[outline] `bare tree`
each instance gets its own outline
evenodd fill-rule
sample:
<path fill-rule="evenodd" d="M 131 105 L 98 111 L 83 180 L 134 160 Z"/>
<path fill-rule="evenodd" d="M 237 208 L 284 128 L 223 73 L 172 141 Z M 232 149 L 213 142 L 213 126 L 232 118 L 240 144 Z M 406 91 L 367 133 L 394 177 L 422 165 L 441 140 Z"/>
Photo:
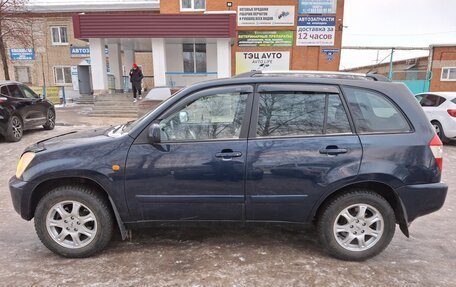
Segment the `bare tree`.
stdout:
<path fill-rule="evenodd" d="M 27 13 L 26 4 L 28 0 L 0 0 L 0 56 L 2 63 L 5 79 L 10 81 L 9 73 L 7 47 L 10 44 L 21 45 L 19 46 L 25 47 L 31 43 L 32 43 L 32 19 L 29 13 Z"/>

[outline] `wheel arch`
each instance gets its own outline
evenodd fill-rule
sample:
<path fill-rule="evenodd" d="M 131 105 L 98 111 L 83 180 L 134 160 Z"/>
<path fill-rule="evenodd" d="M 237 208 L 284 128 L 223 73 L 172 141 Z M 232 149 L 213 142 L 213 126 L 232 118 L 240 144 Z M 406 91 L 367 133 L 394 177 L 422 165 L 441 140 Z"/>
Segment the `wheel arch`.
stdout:
<path fill-rule="evenodd" d="M 397 194 L 392 187 L 384 183 L 376 181 L 365 181 L 361 182 L 350 184 L 336 190 L 328 194 L 320 200 L 317 206 L 312 215 L 314 221 L 318 219 L 325 208 L 334 198 L 342 194 L 354 189 L 366 189 L 374 192 L 385 198 L 394 210 L 396 221 L 399 225 L 401 230 L 405 236 L 409 237 L 408 225 L 406 213 L 405 209 L 402 202 Z"/>
<path fill-rule="evenodd" d="M 106 200 L 109 205 L 114 216 L 121 235 L 124 240 L 127 236 L 127 231 L 114 202 L 111 197 L 106 190 L 100 183 L 95 180 L 91 178 L 83 177 L 65 177 L 63 178 L 55 178 L 46 180 L 37 185 L 34 189 L 31 195 L 30 199 L 29 214 L 31 218 L 33 217 L 37 206 L 42 197 L 53 189 L 59 186 L 84 185 L 90 188 L 100 195 Z"/>

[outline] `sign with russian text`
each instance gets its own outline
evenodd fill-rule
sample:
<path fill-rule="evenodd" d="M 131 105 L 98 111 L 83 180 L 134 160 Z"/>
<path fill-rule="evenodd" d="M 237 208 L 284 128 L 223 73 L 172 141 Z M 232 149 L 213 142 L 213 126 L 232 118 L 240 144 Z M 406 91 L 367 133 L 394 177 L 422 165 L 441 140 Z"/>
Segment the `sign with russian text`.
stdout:
<path fill-rule="evenodd" d="M 237 22 L 238 26 L 294 26 L 295 6 L 238 6 L 238 17 Z"/>
<path fill-rule="evenodd" d="M 86 57 L 90 57 L 90 47 L 70 47 L 70 53 L 71 57 L 81 57 L 85 58 Z M 105 55 L 108 55 L 109 51 L 108 52 L 108 48 L 105 48 Z"/>
<path fill-rule="evenodd" d="M 241 47 L 289 47 L 293 45 L 293 31 L 239 31 L 238 36 L 238 46 Z"/>
<path fill-rule="evenodd" d="M 35 60 L 35 52 L 34 48 L 10 48 L 10 54 L 11 60 Z"/>
<path fill-rule="evenodd" d="M 236 52 L 236 74 L 238 74 L 255 70 L 289 70 L 290 60 L 290 52 L 284 52 L 278 51 L 276 52 L 273 51 L 269 52 Z"/>
<path fill-rule="evenodd" d="M 296 46 L 334 46 L 335 32 L 335 16 L 298 16 L 298 22 L 296 40 Z"/>
<path fill-rule="evenodd" d="M 337 5 L 337 0 L 299 0 L 298 14 L 334 14 L 336 13 Z"/>
<path fill-rule="evenodd" d="M 332 48 L 328 49 L 321 49 L 321 52 L 326 55 L 326 59 L 329 61 L 333 61 L 334 59 L 335 54 L 339 53 L 340 50 L 336 48 Z"/>

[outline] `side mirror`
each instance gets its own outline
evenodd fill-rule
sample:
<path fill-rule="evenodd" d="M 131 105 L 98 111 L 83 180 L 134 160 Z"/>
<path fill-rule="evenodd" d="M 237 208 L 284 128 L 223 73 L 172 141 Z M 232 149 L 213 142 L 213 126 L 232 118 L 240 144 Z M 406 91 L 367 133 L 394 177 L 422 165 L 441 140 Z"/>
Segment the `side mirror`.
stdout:
<path fill-rule="evenodd" d="M 159 124 L 157 123 L 151 123 L 153 124 L 149 127 L 148 136 L 149 142 L 153 144 L 157 144 L 161 142 L 161 129 Z"/>

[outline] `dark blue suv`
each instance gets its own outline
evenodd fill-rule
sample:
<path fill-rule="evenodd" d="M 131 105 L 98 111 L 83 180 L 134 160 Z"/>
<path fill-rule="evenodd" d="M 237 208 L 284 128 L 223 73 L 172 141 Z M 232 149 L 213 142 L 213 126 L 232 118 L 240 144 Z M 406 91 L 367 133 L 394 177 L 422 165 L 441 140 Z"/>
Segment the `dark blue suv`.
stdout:
<path fill-rule="evenodd" d="M 154 110 L 136 121 L 107 129 L 65 134 L 39 142 L 27 148 L 20 159 L 16 175 L 9 182 L 14 208 L 26 221 L 35 218 L 35 228 L 40 239 L 50 250 L 67 257 L 86 257 L 106 248 L 115 229 L 125 238 L 129 229 L 157 223 L 227 222 L 315 224 L 323 247 L 333 256 L 347 260 L 364 260 L 381 252 L 391 241 L 397 224 L 407 237 L 409 224 L 418 217 L 437 210 L 444 204 L 448 186 L 441 182 L 442 164 L 442 144 L 413 95 L 403 84 L 389 82 L 380 76 L 337 73 L 291 73 L 253 72 L 230 79 L 210 81 L 196 84 L 177 93 Z"/>

